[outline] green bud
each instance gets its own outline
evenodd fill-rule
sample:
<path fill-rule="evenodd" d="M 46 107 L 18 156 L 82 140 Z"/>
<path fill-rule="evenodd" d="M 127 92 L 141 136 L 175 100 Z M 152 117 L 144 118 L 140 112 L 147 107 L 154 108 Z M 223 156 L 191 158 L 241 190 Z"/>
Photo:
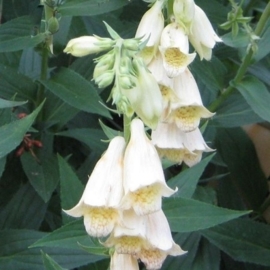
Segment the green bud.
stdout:
<path fill-rule="evenodd" d="M 115 74 L 113 70 L 109 70 L 100 75 L 96 78 L 94 79 L 96 84 L 97 84 L 99 88 L 104 88 L 108 86 L 113 82 Z"/>
<path fill-rule="evenodd" d="M 47 30 L 52 34 L 56 33 L 59 29 L 59 22 L 57 18 L 53 16 L 53 17 L 50 18 L 47 23 L 48 24 L 48 28 Z"/>
<path fill-rule="evenodd" d="M 135 39 L 126 39 L 128 40 L 124 40 L 123 44 L 124 46 L 127 50 L 138 51 L 139 49 L 139 44 L 140 44 L 139 40 Z"/>
<path fill-rule="evenodd" d="M 136 84 L 133 79 L 131 75 L 127 76 L 129 75 L 120 75 L 118 79 L 119 79 L 120 87 L 124 89 L 131 89 L 135 87 L 136 85 Z"/>

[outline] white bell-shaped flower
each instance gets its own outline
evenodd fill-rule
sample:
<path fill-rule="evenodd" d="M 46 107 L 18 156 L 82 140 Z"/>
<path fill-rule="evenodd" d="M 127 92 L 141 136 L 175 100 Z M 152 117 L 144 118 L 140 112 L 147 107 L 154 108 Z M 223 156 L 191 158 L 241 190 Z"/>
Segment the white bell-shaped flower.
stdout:
<path fill-rule="evenodd" d="M 195 5 L 195 13 L 193 21 L 191 26 L 191 30 L 189 36 L 189 40 L 199 55 L 201 60 L 203 59 L 210 60 L 212 56 L 212 50 L 216 43 L 217 42 L 222 42 L 222 41 L 217 35 L 213 29 L 213 28 L 206 14 L 205 13 L 199 6 Z"/>
<path fill-rule="evenodd" d="M 161 197 L 163 196 L 168 197 L 177 192 L 168 187 L 165 181 L 164 175 L 159 156 L 153 144 L 147 137 L 144 130 L 144 126 L 141 120 L 135 118 L 131 123 L 131 137 L 125 152 L 124 161 L 124 185 L 125 195 L 122 201 L 122 207 L 125 209 L 133 208 L 137 215 L 143 215 L 155 212 L 161 209 Z"/>
<path fill-rule="evenodd" d="M 70 40 L 66 46 L 64 50 L 65 53 L 70 54 L 77 57 L 82 57 L 91 54 L 98 53 L 105 50 L 109 50 L 112 46 L 114 43 L 111 39 L 107 38 L 101 38 L 94 36 L 81 36 L 81 37 L 73 39 Z"/>
<path fill-rule="evenodd" d="M 108 235 L 119 221 L 121 213 L 118 209 L 118 207 L 123 195 L 123 160 L 125 145 L 125 141 L 123 137 L 117 136 L 111 141 L 107 150 L 96 165 L 89 179 L 82 196 L 78 204 L 70 210 L 64 210 L 69 215 L 75 217 L 84 217 L 84 223 L 87 233 L 92 236 L 99 237 L 103 237 Z"/>
<path fill-rule="evenodd" d="M 180 129 L 185 132 L 189 132 L 197 128 L 200 122 L 200 118 L 208 118 L 215 115 L 205 108 L 202 102 L 199 90 L 196 82 L 194 78 L 188 68 L 183 72 L 178 77 L 174 78 L 174 85 L 173 89 L 179 100 L 178 102 L 172 102 L 169 114 L 165 120 L 171 123 L 175 122 Z"/>
<path fill-rule="evenodd" d="M 123 90 L 122 93 L 124 95 L 128 98 L 132 108 L 136 113 L 142 120 L 146 125 L 153 129 L 155 128 L 161 116 L 162 110 L 162 96 L 158 84 L 152 74 L 148 71 L 143 62 L 139 57 L 134 60 L 134 67 L 136 72 L 137 78 L 137 84 L 135 88 Z"/>
<path fill-rule="evenodd" d="M 135 37 L 138 38 L 142 38 L 142 42 L 147 40 L 146 46 L 142 51 L 140 55 L 142 56 L 146 64 L 148 64 L 152 59 L 156 53 L 160 39 L 161 34 L 164 27 L 164 18 L 162 13 L 162 9 L 164 2 L 164 0 L 157 0 L 154 4 L 142 17 L 136 32 Z"/>
<path fill-rule="evenodd" d="M 188 37 L 183 28 L 178 24 L 174 22 L 168 25 L 164 28 L 162 32 L 160 44 L 159 49 L 162 55 L 164 67 L 169 78 L 170 77 L 175 77 L 182 73 L 190 63 L 195 59 L 196 53 L 189 54 L 189 48 Z"/>

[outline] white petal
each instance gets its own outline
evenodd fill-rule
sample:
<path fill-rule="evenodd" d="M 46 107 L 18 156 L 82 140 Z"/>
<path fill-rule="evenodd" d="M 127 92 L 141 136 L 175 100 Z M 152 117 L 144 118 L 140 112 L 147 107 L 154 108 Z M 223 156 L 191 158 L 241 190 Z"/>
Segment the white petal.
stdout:
<path fill-rule="evenodd" d="M 119 254 L 116 252 L 115 251 L 111 258 L 110 266 L 110 270 L 139 270 L 138 262 L 137 261 L 132 255 L 126 254 Z"/>

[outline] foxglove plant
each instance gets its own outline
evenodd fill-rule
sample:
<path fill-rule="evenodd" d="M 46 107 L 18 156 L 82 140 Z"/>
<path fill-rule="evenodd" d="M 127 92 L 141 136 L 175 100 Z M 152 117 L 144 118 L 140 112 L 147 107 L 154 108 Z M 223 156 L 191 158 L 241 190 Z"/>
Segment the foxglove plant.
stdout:
<path fill-rule="evenodd" d="M 196 53 L 189 53 L 189 41 L 193 40 L 193 35 L 197 30 L 197 20 L 202 17 L 193 1 L 185 1 L 175 0 L 173 7 L 174 17 L 170 23 L 164 27 L 163 9 L 166 4 L 166 0 L 156 0 L 150 9 L 145 13 L 140 22 L 134 39 L 122 39 L 110 26 L 106 25 L 111 38 L 103 38 L 95 36 L 86 36 L 77 38 L 70 41 L 64 51 L 75 56 L 80 57 L 95 53 L 104 53 L 94 60 L 96 64 L 93 75 L 93 79 L 99 88 L 113 86 L 109 97 L 116 106 L 116 112 L 124 115 L 124 137 L 118 136 L 112 139 L 107 150 L 98 162 L 91 175 L 79 203 L 70 210 L 64 210 L 68 214 L 75 217 L 83 216 L 86 230 L 91 236 L 104 238 L 101 242 L 104 246 L 111 249 L 111 269 L 139 269 L 137 260 L 143 261 L 147 269 L 160 269 L 167 255 L 177 256 L 186 253 L 173 240 L 168 222 L 162 210 L 162 198 L 171 196 L 178 191 L 170 188 L 166 183 L 160 158 L 165 157 L 179 164 L 185 162 L 188 166 L 192 166 L 199 162 L 203 152 L 212 151 L 206 144 L 198 128 L 201 118 L 208 118 L 214 115 L 203 106 L 198 87 L 187 66 L 196 58 Z M 152 129 L 152 140 L 147 136 L 144 124 Z M 197 42 L 212 49 L 214 44 L 204 44 L 201 40 Z M 194 45 L 201 57 L 202 50 Z M 208 59 L 209 51 L 203 57 Z M 134 113 L 139 117 L 134 119 Z"/>

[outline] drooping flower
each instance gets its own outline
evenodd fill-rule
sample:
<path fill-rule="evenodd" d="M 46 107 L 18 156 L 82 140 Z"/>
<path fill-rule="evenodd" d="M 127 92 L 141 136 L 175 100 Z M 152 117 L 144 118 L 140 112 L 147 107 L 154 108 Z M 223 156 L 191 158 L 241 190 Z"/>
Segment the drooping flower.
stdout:
<path fill-rule="evenodd" d="M 139 270 L 137 259 L 132 256 L 133 255 L 125 254 L 120 254 L 116 252 L 115 251 L 111 258 L 110 265 L 110 270 L 121 270 L 119 269 L 128 270 Z"/>
<path fill-rule="evenodd" d="M 84 223 L 87 233 L 92 236 L 99 237 L 103 237 L 109 234 L 120 219 L 120 213 L 118 207 L 123 195 L 123 185 L 122 181 L 123 167 L 123 158 L 125 145 L 125 141 L 123 137 L 118 136 L 112 139 L 107 150 L 96 165 L 89 179 L 82 196 L 78 204 L 70 210 L 65 210 L 66 213 L 74 217 L 84 217 Z"/>
<path fill-rule="evenodd" d="M 131 137 L 125 152 L 124 161 L 124 177 L 123 181 L 125 194 L 121 204 L 124 209 L 128 209 L 133 208 L 137 215 L 143 215 L 152 213 L 161 209 L 161 196 L 169 197 L 176 192 L 167 186 L 159 157 L 157 152 L 153 144 L 147 137 L 144 130 L 144 126 L 141 120 L 135 118 L 131 123 Z"/>
<path fill-rule="evenodd" d="M 162 8 L 164 1 L 165 0 L 157 0 L 154 4 L 143 16 L 140 22 L 135 35 L 136 38 L 142 38 L 142 42 L 147 40 L 146 46 L 142 51 L 140 54 L 143 58 L 146 64 L 148 64 L 152 59 L 156 53 L 160 39 L 161 33 L 164 27 L 164 18 L 162 12 Z"/>
<path fill-rule="evenodd" d="M 184 72 L 174 79 L 174 84 L 173 88 L 175 93 L 178 98 L 177 102 L 171 102 L 170 112 L 164 120 L 171 123 L 174 122 L 181 130 L 185 132 L 189 132 L 197 128 L 199 124 L 201 118 L 208 118 L 215 115 L 205 108 L 202 102 L 199 90 L 195 80 L 188 68 Z"/>
<path fill-rule="evenodd" d="M 195 59 L 196 53 L 189 54 L 189 48 L 188 37 L 183 28 L 175 22 L 168 25 L 164 28 L 162 32 L 160 44 L 159 49 L 162 55 L 164 67 L 168 76 L 169 77 L 176 77 L 183 72 L 190 63 Z"/>
<path fill-rule="evenodd" d="M 145 124 L 151 128 L 155 128 L 158 122 L 162 112 L 162 97 L 160 92 L 159 87 L 153 75 L 149 72 L 145 66 L 144 62 L 140 58 L 136 58 L 133 62 L 134 62 L 134 68 L 136 73 L 137 79 L 137 84 L 135 88 L 123 90 L 122 94 L 127 97 L 130 103 L 132 108 Z"/>
<path fill-rule="evenodd" d="M 70 40 L 64 50 L 65 53 L 70 54 L 77 57 L 82 57 L 91 54 L 98 53 L 105 50 L 109 50 L 112 46 L 114 43 L 114 41 L 108 38 L 101 38 L 94 36 L 81 36 L 81 37 L 73 39 Z"/>
<path fill-rule="evenodd" d="M 212 56 L 212 50 L 216 43 L 217 42 L 222 42 L 222 41 L 217 35 L 213 29 L 213 28 L 206 14 L 205 13 L 199 6 L 195 5 L 195 13 L 193 21 L 191 26 L 191 30 L 188 38 L 190 42 L 198 53 L 200 57 L 201 61 L 203 59 L 210 60 Z"/>

